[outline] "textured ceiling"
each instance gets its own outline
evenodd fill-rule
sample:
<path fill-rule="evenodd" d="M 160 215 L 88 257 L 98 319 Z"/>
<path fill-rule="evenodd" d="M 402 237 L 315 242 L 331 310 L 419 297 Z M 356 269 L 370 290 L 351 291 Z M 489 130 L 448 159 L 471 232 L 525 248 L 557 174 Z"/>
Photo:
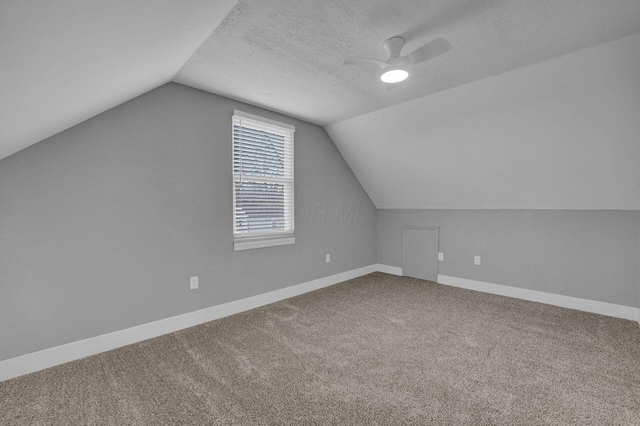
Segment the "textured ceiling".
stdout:
<path fill-rule="evenodd" d="M 0 0 L 0 159 L 156 87 L 170 81 L 198 47 L 223 19 L 236 3 L 231 0 Z"/>
<path fill-rule="evenodd" d="M 177 82 L 261 106 L 324 125 L 535 63 L 640 31 L 640 0 L 335 0 L 313 1 L 285 0 L 242 0 L 191 58 L 176 77 Z M 385 59 L 382 41 L 398 34 L 407 40 L 406 53 L 437 37 L 446 37 L 455 49 L 440 57 L 417 66 L 409 80 L 397 89 L 387 91 L 377 77 L 377 69 L 364 66 L 342 66 L 344 58 L 350 55 Z"/>
<path fill-rule="evenodd" d="M 640 210 L 640 33 L 513 71 L 403 103 L 327 126 L 327 131 L 378 208 L 459 209 L 601 209 Z"/>

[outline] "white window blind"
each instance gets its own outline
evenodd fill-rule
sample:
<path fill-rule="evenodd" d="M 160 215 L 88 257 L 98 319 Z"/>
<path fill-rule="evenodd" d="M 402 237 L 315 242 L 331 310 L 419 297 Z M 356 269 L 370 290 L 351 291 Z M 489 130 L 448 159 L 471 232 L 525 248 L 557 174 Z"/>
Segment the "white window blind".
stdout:
<path fill-rule="evenodd" d="M 294 232 L 294 135 L 295 127 L 275 122 L 234 110 L 233 123 L 233 176 L 234 238 L 236 242 L 235 247 L 239 250 L 238 240 L 258 239 L 263 241 L 281 238 L 292 237 Z M 282 240 L 271 243 L 253 243 L 240 248 L 253 248 L 292 243 L 292 240 Z"/>

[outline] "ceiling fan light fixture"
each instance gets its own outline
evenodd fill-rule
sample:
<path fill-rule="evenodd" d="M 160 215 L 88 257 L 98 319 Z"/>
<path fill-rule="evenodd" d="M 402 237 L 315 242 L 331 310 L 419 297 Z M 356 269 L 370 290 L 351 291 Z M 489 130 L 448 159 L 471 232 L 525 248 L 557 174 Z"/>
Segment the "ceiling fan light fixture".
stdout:
<path fill-rule="evenodd" d="M 388 59 L 384 61 L 362 57 L 347 57 L 344 61 L 344 65 L 374 65 L 379 67 L 383 70 L 378 74 L 380 78 L 386 85 L 387 91 L 400 86 L 394 85 L 405 80 L 409 77 L 409 69 L 419 64 L 428 60 L 439 56 L 451 50 L 452 46 L 448 41 L 441 37 L 427 43 L 410 53 L 402 56 L 402 50 L 404 46 L 405 42 L 404 38 L 396 36 L 386 40 L 383 45 L 388 55 Z"/>
<path fill-rule="evenodd" d="M 398 83 L 403 81 L 407 79 L 409 75 L 408 71 L 402 68 L 388 68 L 383 71 L 380 77 L 381 80 L 386 83 Z"/>

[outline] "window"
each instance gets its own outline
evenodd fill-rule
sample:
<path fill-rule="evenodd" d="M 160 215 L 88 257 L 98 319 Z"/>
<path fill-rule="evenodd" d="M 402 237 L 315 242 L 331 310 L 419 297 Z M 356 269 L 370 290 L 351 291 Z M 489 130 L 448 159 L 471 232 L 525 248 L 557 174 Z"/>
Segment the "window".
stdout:
<path fill-rule="evenodd" d="M 234 251 L 294 243 L 294 155 L 293 148 L 295 127 L 266 119 L 235 110 L 233 117 L 233 217 Z"/>

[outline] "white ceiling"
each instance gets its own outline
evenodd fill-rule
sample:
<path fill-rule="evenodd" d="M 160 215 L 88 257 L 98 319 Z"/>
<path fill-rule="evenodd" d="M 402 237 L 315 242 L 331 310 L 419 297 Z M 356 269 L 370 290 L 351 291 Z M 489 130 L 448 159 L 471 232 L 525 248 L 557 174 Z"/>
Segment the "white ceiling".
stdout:
<path fill-rule="evenodd" d="M 387 208 L 571 208 L 640 209 L 639 143 L 639 36 L 626 37 L 640 32 L 640 0 L 335 0 L 311 1 L 287 0 L 149 0 L 0 0 L 0 159 L 171 80 L 324 125 L 378 207 Z M 347 55 L 385 59 L 382 41 L 397 34 L 407 39 L 404 54 L 437 37 L 446 37 L 455 49 L 414 69 L 409 81 L 388 92 L 377 77 L 377 69 L 341 64 Z"/>
<path fill-rule="evenodd" d="M 203 41 L 217 26 L 236 3 L 232 0 L 0 0 L 0 159 L 154 88 L 170 81 Z"/>
<path fill-rule="evenodd" d="M 327 126 L 327 131 L 378 208 L 463 209 L 605 209 L 640 210 L 640 33 L 521 69 L 393 106 Z"/>
<path fill-rule="evenodd" d="M 640 0 L 335 0 L 313 1 L 287 0 L 240 0 L 232 12 L 197 51 L 176 77 L 177 82 L 261 106 L 324 125 L 535 63 L 640 31 Z M 387 92 L 377 76 L 377 70 L 363 66 L 343 66 L 343 60 L 350 55 L 385 59 L 382 41 L 397 34 L 406 38 L 405 54 L 440 35 L 450 41 L 455 50 L 429 62 L 418 65 L 403 87 Z"/>

